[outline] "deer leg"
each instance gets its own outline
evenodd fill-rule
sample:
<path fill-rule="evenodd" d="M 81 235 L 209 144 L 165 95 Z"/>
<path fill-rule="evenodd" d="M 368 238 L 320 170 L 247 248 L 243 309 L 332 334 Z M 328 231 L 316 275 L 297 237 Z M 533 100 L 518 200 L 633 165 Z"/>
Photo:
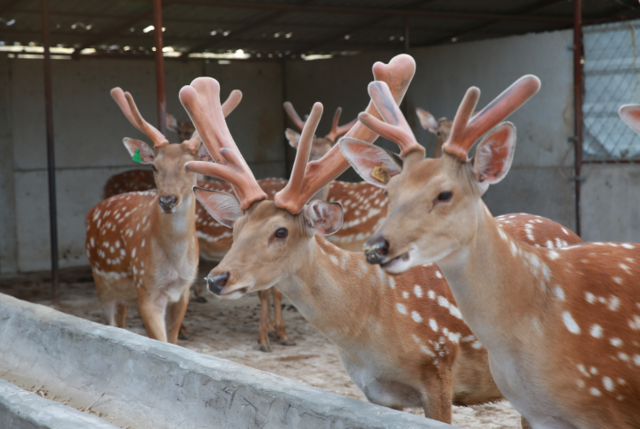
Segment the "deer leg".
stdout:
<path fill-rule="evenodd" d="M 521 423 L 522 429 L 532 429 L 532 427 L 525 418 L 521 416 Z"/>
<path fill-rule="evenodd" d="M 275 321 L 275 330 L 282 345 L 288 346 L 292 346 L 296 345 L 294 340 L 290 339 L 286 331 L 285 323 L 283 317 L 281 301 L 282 301 L 282 294 L 279 290 L 274 287 L 270 289 L 272 289 L 274 305 Z"/>
<path fill-rule="evenodd" d="M 116 299 L 106 299 L 105 296 L 107 293 L 108 288 L 104 281 L 102 277 L 93 272 L 94 281 L 95 283 L 98 300 L 100 305 L 103 309 L 106 319 L 106 324 L 110 326 L 117 326 L 116 321 Z"/>
<path fill-rule="evenodd" d="M 422 404 L 426 417 L 446 423 L 450 424 L 452 420 L 452 369 L 445 363 L 441 363 L 440 366 L 435 366 L 433 370 L 427 371 L 426 378 L 423 389 L 421 392 L 421 398 Z"/>
<path fill-rule="evenodd" d="M 177 302 L 169 304 L 167 315 L 167 333 L 168 341 L 173 344 L 177 344 L 178 337 L 187 308 L 189 302 L 190 288 L 186 288 L 180 299 Z"/>
<path fill-rule="evenodd" d="M 115 300 L 112 300 L 102 303 L 105 314 L 107 320 L 106 324 L 110 326 L 114 326 L 116 327 L 118 326 L 116 322 L 116 302 Z"/>
<path fill-rule="evenodd" d="M 206 298 L 204 296 L 202 283 L 200 282 L 196 282 L 193 288 L 196 299 L 195 301 L 199 303 L 206 303 L 208 302 Z"/>
<path fill-rule="evenodd" d="M 126 318 L 127 306 L 126 302 L 120 301 L 122 302 L 117 303 L 116 306 L 116 323 L 118 327 L 122 328 L 126 328 Z"/>
<path fill-rule="evenodd" d="M 258 334 L 259 350 L 263 352 L 272 352 L 270 345 L 268 336 L 269 328 L 269 317 L 270 309 L 269 290 L 258 291 L 260 302 L 261 310 L 260 315 L 259 332 Z"/>
<path fill-rule="evenodd" d="M 141 317 L 145 326 L 146 331 L 149 338 L 158 340 L 163 342 L 167 342 L 167 337 L 165 321 L 165 315 L 167 304 L 167 298 L 163 295 L 154 301 L 143 292 L 141 287 L 136 289 L 138 290 L 138 300 Z"/>

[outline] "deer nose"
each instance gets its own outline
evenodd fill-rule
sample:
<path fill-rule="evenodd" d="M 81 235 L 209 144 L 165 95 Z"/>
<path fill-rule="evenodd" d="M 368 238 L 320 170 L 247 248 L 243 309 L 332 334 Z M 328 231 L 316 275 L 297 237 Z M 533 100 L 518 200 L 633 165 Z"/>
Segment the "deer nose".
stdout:
<path fill-rule="evenodd" d="M 178 200 L 176 196 L 172 194 L 165 194 L 159 197 L 159 205 L 163 211 L 168 212 L 175 208 L 177 204 L 177 200 Z"/>
<path fill-rule="evenodd" d="M 226 271 L 214 277 L 209 274 L 206 279 L 207 281 L 209 290 L 215 294 L 219 296 L 226 285 L 226 283 L 230 276 L 229 272 Z"/>
<path fill-rule="evenodd" d="M 388 254 L 389 250 L 389 244 L 387 240 L 382 236 L 375 236 L 368 239 L 363 248 L 366 258 L 367 262 L 370 264 L 381 264 Z"/>

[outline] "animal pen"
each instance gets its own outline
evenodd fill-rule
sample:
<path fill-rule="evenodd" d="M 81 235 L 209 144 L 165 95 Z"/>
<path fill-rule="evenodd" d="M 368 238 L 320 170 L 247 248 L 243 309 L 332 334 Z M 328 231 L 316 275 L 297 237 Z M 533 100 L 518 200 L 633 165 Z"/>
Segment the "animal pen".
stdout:
<path fill-rule="evenodd" d="M 242 90 L 242 102 L 225 120 L 238 148 L 256 179 L 288 178 L 295 162 L 297 142 L 314 103 L 321 100 L 326 110 L 315 135 L 326 135 L 329 150 L 369 103 L 368 87 L 374 62 L 388 63 L 401 52 L 415 59 L 415 74 L 400 107 L 417 139 L 431 156 L 436 149 L 438 129 L 424 129 L 414 112 L 419 108 L 452 120 L 465 89 L 475 85 L 482 89 L 481 108 L 522 75 L 536 74 L 543 88 L 525 107 L 508 117 L 518 128 L 518 147 L 509 179 L 491 188 L 483 198 L 493 215 L 524 212 L 546 217 L 575 232 L 583 241 L 640 241 L 639 180 L 640 138 L 617 117 L 619 105 L 640 102 L 636 29 L 640 29 L 640 4 L 634 0 L 533 0 L 472 2 L 467 0 L 369 1 L 286 0 L 282 1 L 130 0 L 111 2 L 65 0 L 4 0 L 0 2 L 0 302 L 2 321 L 0 419 L 3 427 L 304 427 L 451 427 L 433 420 L 369 403 L 347 375 L 331 343 L 307 323 L 287 298 L 278 306 L 295 347 L 283 347 L 272 338 L 273 354 L 261 354 L 256 345 L 258 301 L 251 296 L 232 304 L 215 300 L 202 279 L 215 264 L 202 258 L 184 323 L 190 340 L 180 340 L 176 346 L 148 339 L 138 311 L 125 330 L 106 326 L 95 296 L 85 245 L 85 215 L 104 198 L 103 189 L 110 178 L 138 167 L 141 177 L 154 177 L 149 166 L 137 166 L 119 143 L 124 136 L 149 140 L 136 124 L 127 122 L 107 92 L 116 86 L 130 92 L 145 119 L 169 142 L 177 142 L 178 124 L 191 124 L 177 93 L 200 76 L 218 80 L 223 102 L 234 89 Z M 373 187 L 368 219 L 363 218 L 350 186 L 361 179 L 351 168 L 327 188 L 328 198 L 344 205 L 345 224 L 332 243 L 356 252 L 368 236 L 361 227 L 378 227 L 386 213 L 386 195 Z M 494 419 L 505 427 L 519 427 L 519 415 L 511 408 L 490 405 L 469 411 L 455 406 L 453 424 L 463 427 L 487 427 Z M 199 248 L 232 242 L 232 232 L 218 238 L 198 229 Z M 199 225 L 213 222 L 199 205 Z M 381 138 L 378 145 L 397 153 L 395 145 Z M 221 183 L 203 178 L 199 186 L 219 187 Z M 341 106 L 340 129 L 330 114 Z M 288 100 L 298 113 L 288 114 L 281 106 Z M 272 198 L 287 182 L 273 182 Z"/>

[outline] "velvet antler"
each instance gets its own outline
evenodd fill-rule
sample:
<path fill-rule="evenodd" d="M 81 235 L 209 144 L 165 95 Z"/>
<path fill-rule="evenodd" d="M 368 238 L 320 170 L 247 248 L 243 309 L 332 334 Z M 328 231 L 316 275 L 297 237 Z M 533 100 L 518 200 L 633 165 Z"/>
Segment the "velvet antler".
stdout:
<path fill-rule="evenodd" d="M 339 125 L 339 120 L 342 112 L 342 108 L 338 107 L 335 112 L 331 130 L 325 137 L 335 144 L 336 139 L 350 130 L 356 122 L 357 118 L 346 124 Z M 300 130 L 304 129 L 305 122 L 300 117 L 293 106 L 291 102 L 285 102 L 284 107 L 289 117 L 296 125 Z"/>
<path fill-rule="evenodd" d="M 268 198 L 262 190 L 256 180 L 233 140 L 224 118 L 223 108 L 220 103 L 220 85 L 215 79 L 202 77 L 196 79 L 189 85 L 183 87 L 180 92 L 180 100 L 187 111 L 207 149 L 216 162 L 212 163 L 193 161 L 184 165 L 187 170 L 206 175 L 217 177 L 223 180 L 230 182 L 240 202 L 242 210 L 248 209 L 253 202 Z"/>
<path fill-rule="evenodd" d="M 130 93 L 128 92 L 124 92 L 121 88 L 117 87 L 111 90 L 111 95 L 127 118 L 131 124 L 150 138 L 156 148 L 168 144 L 168 141 L 161 132 L 146 121 L 144 119 L 140 113 Z"/>
<path fill-rule="evenodd" d="M 475 116 L 471 117 L 480 95 L 480 90 L 475 87 L 470 88 L 465 95 L 453 122 L 452 129 L 449 139 L 443 146 L 443 151 L 457 157 L 462 161 L 466 161 L 468 152 L 471 147 L 480 137 L 500 123 L 538 92 L 540 85 L 540 80 L 534 75 L 525 75 L 516 81 Z"/>
<path fill-rule="evenodd" d="M 340 126 L 339 121 L 342 112 L 342 108 L 338 107 L 335 112 L 333 120 L 332 127 L 329 133 L 325 137 L 331 141 L 335 143 L 338 137 L 346 133 L 354 126 L 357 121 L 357 117 L 348 123 Z"/>
<path fill-rule="evenodd" d="M 286 187 L 275 195 L 275 201 L 277 205 L 293 214 L 299 213 L 307 201 L 319 190 L 349 168 L 349 164 L 342 154 L 339 145 L 335 145 L 321 160 L 309 162 L 306 166 L 301 182 L 293 185 L 291 179 Z M 402 54 L 393 58 L 388 65 L 380 62 L 374 63 L 373 72 L 375 79 L 386 82 L 390 89 L 397 104 L 401 102 L 415 72 L 415 62 L 411 56 Z M 347 134 L 348 137 L 371 143 L 379 136 L 358 121 Z M 374 104 L 370 102 L 365 111 L 378 118 L 379 114 Z"/>
<path fill-rule="evenodd" d="M 359 120 L 366 126 L 375 132 L 396 143 L 400 146 L 401 150 L 400 156 L 404 157 L 410 152 L 419 150 L 424 158 L 425 152 L 423 147 L 418 144 L 414 135 L 404 116 L 395 101 L 388 86 L 385 82 L 377 81 L 369 83 L 368 90 L 370 95 L 378 111 L 384 120 L 384 122 L 368 113 L 364 112 L 359 115 Z"/>

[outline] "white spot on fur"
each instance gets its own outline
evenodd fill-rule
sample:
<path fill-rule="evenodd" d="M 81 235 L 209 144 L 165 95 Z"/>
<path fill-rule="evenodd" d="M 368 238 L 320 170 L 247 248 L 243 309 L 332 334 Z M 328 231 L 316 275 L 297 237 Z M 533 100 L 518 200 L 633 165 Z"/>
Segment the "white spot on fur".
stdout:
<path fill-rule="evenodd" d="M 553 289 L 555 295 L 559 300 L 563 301 L 565 300 L 565 296 L 564 292 L 560 286 L 558 285 L 556 285 Z"/>
<path fill-rule="evenodd" d="M 555 260 L 556 259 L 560 256 L 556 251 L 549 251 L 548 254 L 551 260 Z"/>
<path fill-rule="evenodd" d="M 429 325 L 434 332 L 437 332 L 438 330 L 438 326 L 436 321 L 432 318 L 430 318 L 429 321 Z"/>
<path fill-rule="evenodd" d="M 413 320 L 417 323 L 419 323 L 423 320 L 419 313 L 415 311 L 412 311 L 411 315 Z"/>
<path fill-rule="evenodd" d="M 609 391 L 613 391 L 614 389 L 614 384 L 612 380 L 608 377 L 604 376 L 606 377 L 603 377 L 603 384 L 606 390 Z"/>
<path fill-rule="evenodd" d="M 590 387 L 590 393 L 595 396 L 601 396 L 601 392 L 597 389 L 592 387 L 591 389 Z"/>
<path fill-rule="evenodd" d="M 419 285 L 415 285 L 414 288 L 414 293 L 418 299 L 423 297 L 423 293 L 422 289 Z"/>
<path fill-rule="evenodd" d="M 401 314 L 405 315 L 407 314 L 407 310 L 405 306 L 402 304 L 398 303 L 396 304 L 396 308 Z"/>
<path fill-rule="evenodd" d="M 597 338 L 601 338 L 603 330 L 601 326 L 597 324 L 594 324 L 591 328 L 590 332 L 593 337 Z"/>
<path fill-rule="evenodd" d="M 409 298 L 409 292 L 405 291 L 402 292 L 402 297 L 405 299 Z"/>
<path fill-rule="evenodd" d="M 621 339 L 617 338 L 611 338 L 610 340 L 611 344 L 615 347 L 621 347 L 623 343 Z"/>
<path fill-rule="evenodd" d="M 564 323 L 567 328 L 571 333 L 578 334 L 580 333 L 580 329 L 579 327 L 569 312 L 566 311 L 562 313 L 562 318 Z"/>
<path fill-rule="evenodd" d="M 436 270 L 435 274 L 437 278 L 442 279 L 443 277 L 442 273 L 440 271 Z"/>

